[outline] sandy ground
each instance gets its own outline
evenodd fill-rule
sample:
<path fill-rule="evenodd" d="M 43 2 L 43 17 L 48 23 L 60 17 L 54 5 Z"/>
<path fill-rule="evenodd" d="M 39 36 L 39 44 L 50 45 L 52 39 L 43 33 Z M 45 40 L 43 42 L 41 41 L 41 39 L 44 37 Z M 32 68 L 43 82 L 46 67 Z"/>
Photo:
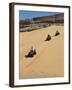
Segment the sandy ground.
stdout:
<path fill-rule="evenodd" d="M 37 30 L 29 32 L 20 32 L 20 71 L 19 69 L 20 74 L 19 72 L 20 79 L 31 78 L 39 78 L 44 77 L 42 78 L 49 77 L 63 77 L 64 75 L 64 27 L 62 26 L 49 26 L 51 27 L 44 28 Z M 32 58 L 26 58 L 25 56 L 28 52 L 30 50 L 31 46 L 34 46 L 35 47 L 37 52 L 36 56 L 35 56 Z M 52 37 L 53 38 L 49 41 L 45 41 L 46 38 L 49 33 Z M 60 33 L 60 35 L 58 36 L 54 36 L 55 32 L 56 32 L 57 29 Z"/>

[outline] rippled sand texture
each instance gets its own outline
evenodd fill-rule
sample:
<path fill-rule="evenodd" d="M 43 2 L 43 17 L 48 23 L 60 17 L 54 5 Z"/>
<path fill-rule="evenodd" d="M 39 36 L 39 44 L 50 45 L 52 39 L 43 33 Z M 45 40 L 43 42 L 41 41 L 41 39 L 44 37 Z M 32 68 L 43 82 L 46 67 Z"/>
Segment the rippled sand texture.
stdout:
<path fill-rule="evenodd" d="M 43 28 L 38 30 L 27 32 L 20 32 L 20 60 L 19 75 L 20 79 L 31 78 L 39 78 L 43 77 L 41 78 L 50 77 L 63 77 L 64 75 L 64 26 L 56 26 L 55 25 L 45 28 Z M 35 47 L 37 52 L 36 56 L 35 56 L 32 58 L 26 58 L 25 56 L 28 52 L 30 50 L 31 46 L 34 46 Z M 49 41 L 45 41 L 46 38 L 49 33 L 52 37 L 53 38 Z M 54 36 L 56 31 L 58 30 L 60 33 L 60 35 L 58 36 Z"/>

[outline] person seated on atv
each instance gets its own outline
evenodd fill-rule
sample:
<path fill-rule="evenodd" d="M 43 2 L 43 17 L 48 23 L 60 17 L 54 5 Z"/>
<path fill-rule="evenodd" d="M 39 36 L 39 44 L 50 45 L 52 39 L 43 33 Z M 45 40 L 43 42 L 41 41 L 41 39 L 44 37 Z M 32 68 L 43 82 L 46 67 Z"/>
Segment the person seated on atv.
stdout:
<path fill-rule="evenodd" d="M 59 31 L 56 31 L 55 36 L 58 36 L 60 34 Z"/>
<path fill-rule="evenodd" d="M 34 49 L 33 53 L 34 51 L 34 55 L 36 55 L 36 49 Z"/>
<path fill-rule="evenodd" d="M 32 56 L 36 55 L 36 51 L 32 46 L 29 52 L 26 56 L 27 57 L 34 57 Z"/>
<path fill-rule="evenodd" d="M 51 35 L 50 37 L 49 33 L 46 39 L 46 41 L 52 40 L 51 39 Z"/>

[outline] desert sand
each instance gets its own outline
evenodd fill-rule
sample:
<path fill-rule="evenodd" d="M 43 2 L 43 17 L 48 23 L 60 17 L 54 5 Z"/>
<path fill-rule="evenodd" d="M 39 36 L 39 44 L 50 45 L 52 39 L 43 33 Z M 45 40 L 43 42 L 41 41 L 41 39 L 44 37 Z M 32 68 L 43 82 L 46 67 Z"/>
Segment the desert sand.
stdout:
<path fill-rule="evenodd" d="M 20 32 L 20 60 L 19 71 L 19 75 L 20 79 L 34 78 L 38 78 L 53 77 L 63 77 L 64 75 L 64 26 L 60 26 L 52 25 L 52 26 L 36 30 L 28 32 Z M 30 50 L 31 46 L 34 46 L 36 49 L 37 54 L 32 58 L 26 58 L 25 56 L 28 52 Z M 52 38 L 50 41 L 45 41 L 46 38 L 48 34 L 50 34 Z M 58 36 L 54 36 L 56 31 L 58 30 L 60 33 L 60 35 Z"/>

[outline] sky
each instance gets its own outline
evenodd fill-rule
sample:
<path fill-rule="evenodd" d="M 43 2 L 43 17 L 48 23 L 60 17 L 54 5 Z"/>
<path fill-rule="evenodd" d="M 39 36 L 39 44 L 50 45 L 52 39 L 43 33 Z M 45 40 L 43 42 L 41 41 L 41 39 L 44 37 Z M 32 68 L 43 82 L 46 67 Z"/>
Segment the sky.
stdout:
<path fill-rule="evenodd" d="M 19 18 L 20 20 L 31 19 L 35 17 L 48 16 L 52 15 L 59 14 L 59 12 L 46 12 L 34 11 L 28 11 L 20 10 L 19 13 Z"/>

